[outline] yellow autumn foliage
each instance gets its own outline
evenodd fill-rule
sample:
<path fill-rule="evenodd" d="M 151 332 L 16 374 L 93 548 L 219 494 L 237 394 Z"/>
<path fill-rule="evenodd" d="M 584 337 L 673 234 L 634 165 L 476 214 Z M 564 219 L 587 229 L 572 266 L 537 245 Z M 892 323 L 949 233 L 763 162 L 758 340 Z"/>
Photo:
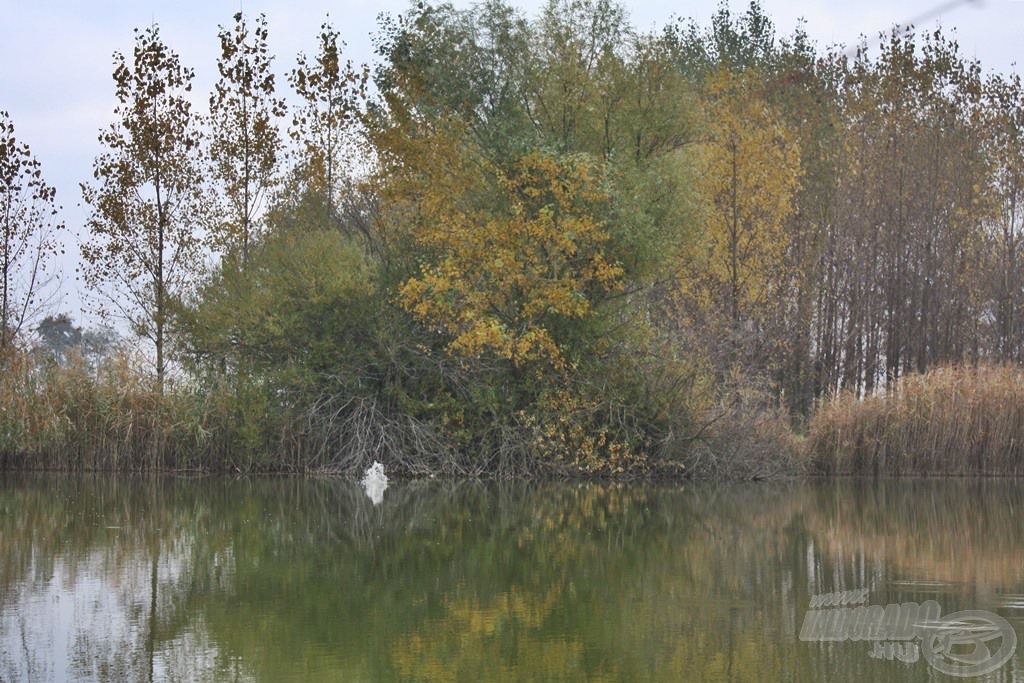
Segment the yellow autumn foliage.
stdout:
<path fill-rule="evenodd" d="M 584 155 L 555 157 L 538 151 L 523 156 L 507 171 L 480 160 L 442 155 L 446 163 L 419 169 L 414 242 L 429 257 L 420 264 L 420 272 L 400 285 L 397 296 L 402 307 L 449 337 L 448 348 L 454 354 L 471 359 L 489 355 L 511 361 L 517 366 L 540 362 L 562 369 L 566 359 L 551 328 L 561 319 L 581 319 L 591 311 L 595 300 L 622 286 L 623 268 L 607 255 L 611 237 L 597 217 L 608 197 L 602 187 L 602 169 Z"/>
<path fill-rule="evenodd" d="M 794 134 L 770 108 L 755 72 L 737 74 L 723 68 L 708 78 L 705 94 L 705 136 L 701 151 L 702 172 L 698 184 L 704 204 L 704 236 L 697 244 L 692 259 L 698 265 L 693 276 L 684 279 L 684 290 L 711 310 L 722 312 L 735 323 L 757 316 L 785 280 L 789 242 L 785 225 L 801 178 L 800 150 Z"/>

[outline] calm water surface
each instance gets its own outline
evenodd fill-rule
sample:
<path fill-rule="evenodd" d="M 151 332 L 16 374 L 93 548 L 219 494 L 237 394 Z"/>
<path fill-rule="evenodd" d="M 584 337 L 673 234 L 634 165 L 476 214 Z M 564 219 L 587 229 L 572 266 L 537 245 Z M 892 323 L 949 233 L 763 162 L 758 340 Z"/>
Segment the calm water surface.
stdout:
<path fill-rule="evenodd" d="M 906 663 L 862 640 L 808 641 L 799 637 L 814 594 L 867 588 L 867 605 L 936 601 L 944 614 L 981 609 L 1000 616 L 1024 639 L 1024 483 L 1013 481 L 851 481 L 719 486 L 396 482 L 376 506 L 356 482 L 311 479 L 139 478 L 0 474 L 0 682 L 23 681 L 889 681 L 1024 680 L 1023 645 L 993 672 L 971 680 L 944 675 L 923 657 Z M 917 654 L 920 638 L 899 643 L 909 656 Z M 988 653 L 1002 648 L 1000 638 L 987 641 Z M 964 657 L 977 649 L 950 649 Z"/>

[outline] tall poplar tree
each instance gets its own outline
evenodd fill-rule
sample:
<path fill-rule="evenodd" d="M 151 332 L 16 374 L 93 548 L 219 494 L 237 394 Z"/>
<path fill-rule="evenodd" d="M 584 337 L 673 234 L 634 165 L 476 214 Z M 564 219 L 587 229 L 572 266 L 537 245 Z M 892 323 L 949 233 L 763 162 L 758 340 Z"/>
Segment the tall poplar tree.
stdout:
<path fill-rule="evenodd" d="M 275 77 L 271 69 L 272 58 L 267 45 L 268 30 L 265 16 L 261 14 L 251 25 L 240 11 L 234 15 L 235 25 L 233 30 L 222 29 L 219 34 L 221 53 L 218 63 L 220 77 L 210 98 L 210 158 L 212 175 L 223 201 L 221 218 L 213 231 L 214 245 L 237 258 L 243 270 L 247 264 L 250 244 L 255 234 L 257 217 L 266 195 L 273 187 L 282 149 L 282 141 L 277 121 L 286 111 L 284 100 L 275 96 Z"/>
<path fill-rule="evenodd" d="M 368 70 L 356 71 L 351 62 L 341 63 L 341 50 L 344 46 L 337 31 L 328 23 L 323 23 L 319 37 L 320 51 L 312 60 L 301 53 L 297 58 L 297 68 L 290 72 L 289 79 L 294 89 L 305 102 L 294 113 L 291 137 L 301 145 L 306 178 L 316 190 L 322 191 L 328 214 L 334 217 L 338 190 L 342 180 L 341 157 L 347 146 L 369 75 Z"/>
<path fill-rule="evenodd" d="M 195 228 L 203 192 L 199 153 L 200 137 L 187 95 L 194 75 L 163 42 L 156 25 L 141 31 L 136 29 L 136 43 L 131 63 L 120 53 L 115 53 L 116 121 L 98 137 L 106 150 L 94 159 L 94 185 L 82 184 L 83 197 L 93 210 L 88 225 L 91 234 L 82 247 L 85 279 L 89 286 L 100 291 L 139 336 L 151 340 L 155 347 L 155 365 L 158 389 L 162 392 L 167 365 L 167 339 L 173 301 L 194 263 L 200 242 Z"/>

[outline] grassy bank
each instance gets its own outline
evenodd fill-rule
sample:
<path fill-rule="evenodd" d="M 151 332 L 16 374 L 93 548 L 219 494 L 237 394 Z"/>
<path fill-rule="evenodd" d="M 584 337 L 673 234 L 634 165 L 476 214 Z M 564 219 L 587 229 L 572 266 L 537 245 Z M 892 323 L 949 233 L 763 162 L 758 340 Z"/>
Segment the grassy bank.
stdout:
<path fill-rule="evenodd" d="M 563 477 L 571 475 L 608 475 L 641 476 L 652 472 L 644 460 L 623 460 L 613 472 L 608 462 L 595 460 L 586 468 L 579 461 L 543 451 L 542 445 L 552 438 L 548 430 L 512 419 L 495 425 L 471 452 L 450 437 L 441 425 L 407 414 L 381 396 L 334 393 L 290 393 L 275 385 L 236 376 L 198 382 L 169 383 L 161 396 L 141 358 L 124 353 L 114 354 L 97 369 L 77 360 L 64 365 L 40 361 L 30 354 L 16 353 L 4 358 L 0 381 L 0 469 L 246 472 L 360 474 L 376 459 L 386 463 L 389 473 L 406 476 L 489 477 Z M 676 461 L 662 468 L 674 474 L 684 470 Z"/>
<path fill-rule="evenodd" d="M 0 467 L 32 469 L 92 469 L 101 470 L 194 469 L 224 455 L 225 436 L 218 436 L 210 420 L 217 412 L 209 405 L 217 399 L 203 403 L 185 393 L 170 393 L 161 397 L 145 374 L 139 371 L 137 359 L 127 354 L 115 354 L 98 369 L 87 368 L 84 363 L 74 362 L 65 368 L 53 363 L 39 365 L 27 353 L 6 356 L 0 376 Z"/>
<path fill-rule="evenodd" d="M 412 416 L 380 397 L 337 394 L 291 395 L 274 386 L 235 377 L 211 381 L 169 383 L 161 396 L 142 359 L 120 351 L 93 369 L 79 359 L 62 365 L 22 352 L 6 357 L 0 379 L 0 469 L 325 473 L 359 476 L 373 460 L 383 461 L 390 473 L 406 476 L 571 478 L 575 477 L 626 478 L 673 477 L 756 479 L 789 475 L 801 471 L 800 460 L 783 415 L 756 408 L 742 401 L 710 405 L 695 433 L 678 435 L 670 448 L 661 443 L 657 452 L 625 454 L 618 458 L 584 458 L 559 446 L 549 426 L 511 417 L 480 433 L 472 448 L 453 439 L 443 425 Z M 564 426 L 569 433 L 588 434 L 585 423 Z M 588 419 L 588 411 L 577 411 L 579 420 Z"/>
<path fill-rule="evenodd" d="M 486 470 L 516 472 L 496 460 L 507 454 L 471 459 L 449 449 L 426 424 L 398 416 L 367 398 L 324 396 L 297 401 L 256 381 L 242 382 L 235 378 L 211 382 L 170 384 L 161 396 L 139 357 L 117 352 L 98 368 L 89 368 L 79 360 L 63 366 L 50 362 L 41 364 L 28 353 L 6 356 L 0 376 L 0 469 L 28 469 L 140 471 L 274 472 L 278 473 L 315 472 L 349 474 L 361 473 L 375 458 L 388 461 L 391 471 L 409 475 L 481 476 Z"/>
<path fill-rule="evenodd" d="M 1024 475 L 1024 370 L 1010 366 L 948 367 L 902 379 L 888 395 L 859 399 L 844 393 L 820 405 L 801 438 L 790 429 L 783 413 L 742 401 L 709 407 L 696 434 L 678 438 L 672 454 L 649 454 L 613 469 L 602 465 L 589 468 L 542 451 L 527 425 L 506 424 L 502 434 L 493 436 L 499 447 L 470 453 L 447 440 L 442 429 L 369 398 L 325 396 L 299 401 L 267 394 L 257 384 L 233 382 L 172 385 L 161 397 L 135 357 L 121 352 L 95 370 L 80 362 L 42 364 L 26 354 L 7 358 L 0 379 L 0 468 L 127 471 L 316 472 L 358 475 L 375 459 L 385 462 L 390 472 L 408 476 L 533 477 L 559 478 L 568 476 L 635 477 L 663 476 L 708 479 L 757 479 L 806 474 L 839 475 Z"/>
<path fill-rule="evenodd" d="M 1024 475 L 1024 370 L 1011 366 L 984 366 L 958 366 L 935 369 L 925 374 L 904 377 L 889 395 L 869 397 L 861 400 L 849 395 L 841 395 L 821 406 L 812 420 L 804 447 L 810 471 L 823 474 L 884 475 Z"/>

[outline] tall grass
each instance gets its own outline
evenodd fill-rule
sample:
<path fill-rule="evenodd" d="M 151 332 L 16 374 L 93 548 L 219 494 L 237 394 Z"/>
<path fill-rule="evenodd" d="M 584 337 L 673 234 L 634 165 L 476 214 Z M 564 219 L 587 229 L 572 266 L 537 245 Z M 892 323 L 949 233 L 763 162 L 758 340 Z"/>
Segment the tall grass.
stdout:
<path fill-rule="evenodd" d="M 78 360 L 62 367 L 52 363 L 40 364 L 28 354 L 13 354 L 3 358 L 0 379 L 0 466 L 36 469 L 109 469 L 132 470 L 163 469 L 194 469 L 202 466 L 201 456 L 209 448 L 212 434 L 187 393 L 170 392 L 161 398 L 152 382 L 138 367 L 140 360 L 127 352 L 113 355 L 95 372 Z"/>
<path fill-rule="evenodd" d="M 840 395 L 820 407 L 811 421 L 805 446 L 812 472 L 828 474 L 916 475 L 1024 475 L 1024 370 L 1018 367 L 982 365 L 977 367 L 961 366 L 946 367 L 903 378 L 888 395 L 859 399 L 847 394 Z"/>
<path fill-rule="evenodd" d="M 387 463 L 390 472 L 409 475 L 488 476 L 528 476 L 537 464 L 520 452 L 470 453 L 457 451 L 430 425 L 405 415 L 371 397 L 356 397 L 324 393 L 317 397 L 292 396 L 252 378 L 227 377 L 198 384 L 169 382 L 162 396 L 139 359 L 128 353 L 115 354 L 95 372 L 78 359 L 65 366 L 39 362 L 29 354 L 16 353 L 0 358 L 0 468 L 31 469 L 150 471 L 302 472 L 361 473 L 376 459 Z"/>
<path fill-rule="evenodd" d="M 122 352 L 94 371 L 79 361 L 66 366 L 42 364 L 26 353 L 0 358 L 0 468 L 114 470 L 361 473 L 375 458 L 387 463 L 390 472 L 409 475 L 556 477 L 570 473 L 538 449 L 528 428 L 508 423 L 475 453 L 459 449 L 430 423 L 419 421 L 374 398 L 324 394 L 315 399 L 287 396 L 256 383 L 232 378 L 195 385 L 171 383 L 161 397 L 138 358 Z M 781 416 L 744 400 L 723 407 L 677 460 L 686 466 L 672 475 L 702 478 L 760 478 L 809 472 L 823 474 L 890 475 L 1024 475 L 1024 369 L 1004 366 L 946 367 L 902 379 L 888 395 L 860 399 L 844 393 L 821 405 L 809 424 L 807 439 L 798 444 Z"/>

